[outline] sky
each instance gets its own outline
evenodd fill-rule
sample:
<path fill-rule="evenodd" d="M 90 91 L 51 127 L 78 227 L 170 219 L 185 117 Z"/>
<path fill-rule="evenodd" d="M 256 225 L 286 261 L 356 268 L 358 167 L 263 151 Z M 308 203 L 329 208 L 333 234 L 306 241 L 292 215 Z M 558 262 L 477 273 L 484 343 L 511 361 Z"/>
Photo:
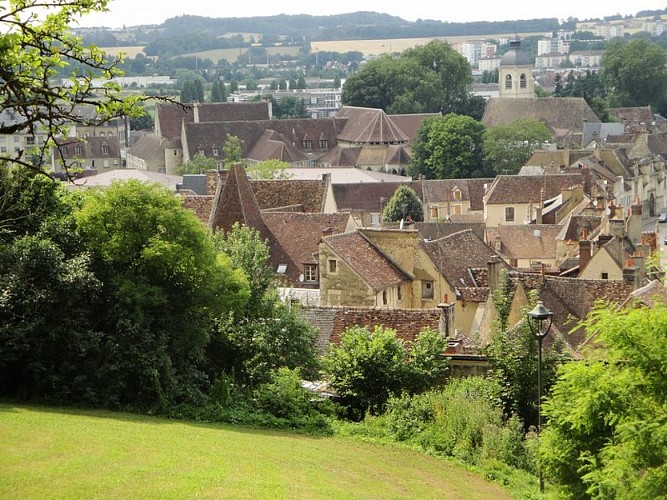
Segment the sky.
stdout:
<path fill-rule="evenodd" d="M 270 1 L 266 0 L 242 1 L 188 0 L 110 0 L 109 12 L 89 14 L 81 18 L 79 26 L 105 26 L 113 28 L 146 24 L 159 24 L 169 18 L 187 14 L 209 17 L 247 17 L 289 14 L 329 15 L 362 11 L 373 11 L 397 16 L 407 20 L 430 19 L 453 22 L 492 21 L 556 17 L 562 19 L 572 16 L 581 19 L 621 14 L 634 14 L 641 10 L 663 9 L 667 7 L 665 0 L 637 0 L 633 2 L 622 0 L 589 1 L 575 0 L 563 0 L 552 2 L 517 0 L 510 2 L 495 0 L 477 0 L 469 4 L 465 2 L 442 2 L 439 7 L 434 7 L 436 0 L 389 1 L 385 0 L 373 1 L 338 0 L 327 2 L 308 0 Z"/>

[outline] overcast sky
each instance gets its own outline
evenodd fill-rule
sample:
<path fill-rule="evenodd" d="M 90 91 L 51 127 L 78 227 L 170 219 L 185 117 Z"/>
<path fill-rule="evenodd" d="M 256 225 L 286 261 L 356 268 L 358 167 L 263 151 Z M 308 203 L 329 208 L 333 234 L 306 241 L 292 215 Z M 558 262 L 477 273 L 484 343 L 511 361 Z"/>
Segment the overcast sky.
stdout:
<path fill-rule="evenodd" d="M 337 0 L 326 2 L 309 0 L 269 1 L 265 0 L 243 1 L 187 0 L 111 0 L 109 4 L 110 12 L 90 14 L 81 19 L 80 26 L 100 26 L 117 27 L 147 24 L 159 24 L 169 18 L 185 14 L 212 17 L 247 17 L 286 14 L 328 15 L 361 11 L 373 11 L 398 16 L 406 20 L 431 19 L 453 22 L 490 21 L 557 17 L 563 19 L 571 16 L 581 19 L 619 14 L 634 14 L 640 10 L 663 9 L 667 6 L 665 0 L 639 0 L 635 1 L 619 0 L 592 1 L 578 0 L 562 0 L 553 2 L 517 0 L 510 2 L 495 0 L 479 0 L 471 2 L 441 3 L 439 7 L 434 7 L 435 0 L 390 1 L 384 0 L 374 1 Z"/>

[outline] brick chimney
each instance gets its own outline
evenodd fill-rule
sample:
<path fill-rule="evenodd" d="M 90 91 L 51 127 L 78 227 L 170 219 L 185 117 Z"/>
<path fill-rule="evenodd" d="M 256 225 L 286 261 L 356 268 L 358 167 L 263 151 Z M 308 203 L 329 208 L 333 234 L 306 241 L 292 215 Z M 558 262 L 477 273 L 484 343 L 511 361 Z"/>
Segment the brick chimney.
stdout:
<path fill-rule="evenodd" d="M 580 272 L 584 270 L 591 258 L 591 252 L 592 244 L 590 240 L 585 240 L 583 239 L 579 241 L 579 266 Z"/>

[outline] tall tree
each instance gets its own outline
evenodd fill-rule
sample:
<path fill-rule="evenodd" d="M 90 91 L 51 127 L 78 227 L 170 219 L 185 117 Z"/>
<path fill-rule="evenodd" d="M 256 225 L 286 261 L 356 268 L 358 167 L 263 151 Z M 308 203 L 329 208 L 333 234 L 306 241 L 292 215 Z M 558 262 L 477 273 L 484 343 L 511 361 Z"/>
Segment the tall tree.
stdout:
<path fill-rule="evenodd" d="M 138 103 L 146 98 L 139 97 L 120 98 L 120 86 L 112 82 L 101 87 L 93 85 L 93 78 L 111 78 L 120 74 L 118 67 L 120 59 L 108 57 L 97 47 L 84 47 L 80 38 L 73 34 L 70 27 L 78 22 L 81 16 L 91 11 L 104 11 L 107 4 L 107 0 L 45 0 L 41 2 L 30 2 L 23 0 L 6 0 L 0 9 L 0 109 L 14 112 L 16 119 L 0 121 L 0 135 L 41 131 L 47 134 L 47 141 L 35 146 L 36 161 L 20 153 L 10 158 L 12 162 L 45 173 L 47 160 L 56 137 L 64 135 L 69 125 L 78 123 L 92 125 L 100 124 L 111 118 L 126 115 L 132 116 L 139 108 Z M 83 117 L 76 105 L 90 105 L 96 108 L 96 115 Z M 67 81 L 61 83 L 61 76 Z"/>
<path fill-rule="evenodd" d="M 347 79 L 343 88 L 342 101 L 347 105 L 380 108 L 390 113 L 439 112 L 461 112 L 470 98 L 469 91 L 473 81 L 468 62 L 445 42 L 433 41 L 424 46 L 406 50 L 397 59 L 387 54 L 371 62 Z"/>
<path fill-rule="evenodd" d="M 409 216 L 414 222 L 422 222 L 424 219 L 423 207 L 415 191 L 407 185 L 401 185 L 396 190 L 385 206 L 383 212 L 383 220 L 393 222 L 402 220 Z"/>
<path fill-rule="evenodd" d="M 516 174 L 535 151 L 542 147 L 551 137 L 549 130 L 543 122 L 528 118 L 518 120 L 509 124 L 496 126 L 486 130 L 483 143 L 484 160 L 488 168 L 498 174 Z"/>
<path fill-rule="evenodd" d="M 488 175 L 488 169 L 484 166 L 482 151 L 482 142 L 485 129 L 484 125 L 470 117 L 453 114 L 430 118 L 424 121 L 419 130 L 413 149 L 413 157 L 409 172 L 415 177 L 423 175 L 428 179 L 462 178 L 481 177 Z"/>
<path fill-rule="evenodd" d="M 600 77 L 605 86 L 611 106 L 640 106 L 651 105 L 656 112 L 663 112 L 667 97 L 667 51 L 655 43 L 642 39 L 635 39 L 627 43 L 623 41 L 613 41 L 609 43 L 601 62 L 602 69 Z"/>
<path fill-rule="evenodd" d="M 544 409 L 549 422 L 541 438 L 541 454 L 548 478 L 560 485 L 566 495 L 573 498 L 661 498 L 667 490 L 667 378 L 664 373 L 667 362 L 667 308 L 658 300 L 652 308 L 631 308 L 619 310 L 604 303 L 595 308 L 585 323 L 588 333 L 594 335 L 593 348 L 585 353 L 586 359 L 563 366 Z"/>

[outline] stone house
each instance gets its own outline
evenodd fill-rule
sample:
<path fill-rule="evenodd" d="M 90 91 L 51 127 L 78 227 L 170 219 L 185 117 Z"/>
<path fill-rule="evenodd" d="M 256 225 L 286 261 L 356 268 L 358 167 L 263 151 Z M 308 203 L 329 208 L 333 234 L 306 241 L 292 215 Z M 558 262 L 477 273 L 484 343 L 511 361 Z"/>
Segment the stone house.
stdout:
<path fill-rule="evenodd" d="M 488 286 L 482 274 L 473 273 L 473 269 L 485 269 L 489 260 L 497 254 L 470 229 L 454 233 L 437 240 L 424 241 L 418 231 L 411 229 L 391 229 L 359 228 L 354 232 L 323 237 L 320 246 L 320 286 L 323 306 L 351 305 L 387 308 L 412 308 L 427 309 L 436 307 L 441 303 L 453 304 L 454 326 L 465 334 L 477 330 L 485 315 L 488 296 Z"/>
<path fill-rule="evenodd" d="M 557 238 L 563 228 L 559 225 L 549 224 L 532 224 L 528 225 L 510 225 L 490 226 L 486 228 L 486 241 L 500 256 L 514 268 L 529 269 L 537 267 L 539 270 L 543 264 L 550 272 L 555 272 L 558 265 Z"/>
<path fill-rule="evenodd" d="M 508 176 L 504 175 L 497 176 L 488 188 L 484 196 L 484 220 L 488 228 L 500 225 L 523 225 L 535 221 L 542 223 L 545 201 L 562 196 L 561 202 L 553 206 L 550 210 L 553 214 L 552 223 L 557 223 L 564 219 L 571 210 L 584 199 L 582 189 L 584 179 L 580 173 L 569 174 Z"/>
<path fill-rule="evenodd" d="M 123 168 L 119 141 L 116 135 L 110 136 L 91 136 L 85 139 L 73 137 L 58 140 L 56 146 L 52 148 L 52 167 L 54 172 L 58 173 L 64 170 L 63 165 L 74 166 L 81 169 L 102 171 Z"/>

